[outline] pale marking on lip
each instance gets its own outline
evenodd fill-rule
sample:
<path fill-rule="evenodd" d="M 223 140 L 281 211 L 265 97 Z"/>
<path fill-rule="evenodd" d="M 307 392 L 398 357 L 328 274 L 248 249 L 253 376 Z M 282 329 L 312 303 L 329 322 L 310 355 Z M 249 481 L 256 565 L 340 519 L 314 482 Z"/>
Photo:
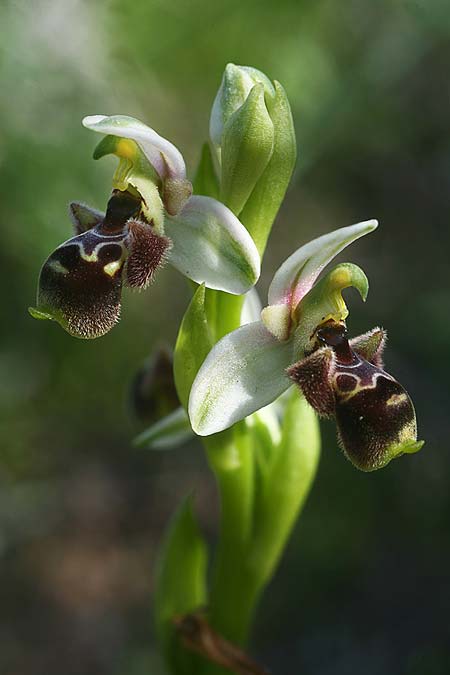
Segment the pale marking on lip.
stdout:
<path fill-rule="evenodd" d="M 123 263 L 123 259 L 121 257 L 121 259 L 117 261 L 113 261 L 107 264 L 103 267 L 103 271 L 108 275 L 112 277 L 114 276 L 116 272 L 120 269 Z"/>
<path fill-rule="evenodd" d="M 401 393 L 399 394 L 394 394 L 386 401 L 386 405 L 392 406 L 393 405 L 398 405 L 405 401 L 409 397 L 407 397 L 406 393 Z"/>
<path fill-rule="evenodd" d="M 57 260 L 53 260 L 48 263 L 50 268 L 54 271 L 61 274 L 65 275 L 69 273 L 69 270 L 64 266 Z"/>

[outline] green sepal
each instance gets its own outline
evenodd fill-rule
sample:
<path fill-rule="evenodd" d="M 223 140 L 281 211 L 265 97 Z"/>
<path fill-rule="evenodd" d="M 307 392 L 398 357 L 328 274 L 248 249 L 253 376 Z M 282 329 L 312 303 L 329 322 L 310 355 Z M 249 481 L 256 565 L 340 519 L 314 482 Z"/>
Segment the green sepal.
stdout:
<path fill-rule="evenodd" d="M 255 527 L 252 544 L 249 550 L 248 563 L 263 585 L 269 580 L 279 560 L 288 538 L 311 487 L 315 476 L 320 456 L 320 431 L 317 416 L 312 408 L 296 389 L 292 388 L 285 396 L 284 409 L 281 426 L 282 430 L 281 439 L 272 453 L 272 462 L 262 474 L 260 487 L 255 500 L 254 515 Z"/>
<path fill-rule="evenodd" d="M 313 287 L 302 299 L 295 310 L 294 317 L 297 327 L 295 331 L 295 353 L 297 358 L 301 358 L 313 348 L 314 334 L 317 327 L 326 321 L 332 319 L 337 322 L 344 321 L 348 315 L 348 310 L 342 296 L 342 290 L 349 287 L 353 287 L 357 289 L 364 302 L 368 293 L 369 286 L 367 277 L 360 267 L 351 263 L 344 263 L 335 267 L 319 281 Z"/>
<path fill-rule="evenodd" d="M 290 105 L 284 89 L 281 84 L 275 81 L 275 99 L 266 98 L 267 105 L 274 129 L 274 141 L 273 152 L 270 160 L 247 201 L 243 210 L 240 215 L 241 220 L 252 236 L 260 254 L 263 254 L 270 231 L 287 189 L 296 163 L 297 151 L 295 132 Z"/>
<path fill-rule="evenodd" d="M 191 386 L 201 365 L 212 347 L 212 342 L 205 310 L 205 287 L 203 283 L 197 289 L 186 311 L 180 326 L 174 352 L 174 377 L 178 396 L 184 408 L 187 408 Z"/>
<path fill-rule="evenodd" d="M 220 190 L 219 181 L 215 169 L 210 147 L 208 143 L 204 143 L 202 148 L 200 160 L 197 169 L 193 182 L 193 189 L 195 194 L 208 196 L 217 199 L 219 198 Z"/>
<path fill-rule="evenodd" d="M 221 150 L 222 164 L 221 199 L 235 214 L 239 215 L 270 159 L 273 151 L 274 135 L 274 127 L 265 103 L 264 84 L 256 84 L 251 91 L 245 102 L 230 118 L 224 127 Z"/>
<path fill-rule="evenodd" d="M 133 445 L 137 447 L 142 447 L 153 450 L 164 450 L 177 447 L 187 441 L 194 436 L 187 414 L 184 408 L 180 407 L 163 417 L 137 436 L 133 441 Z"/>
<path fill-rule="evenodd" d="M 173 517 L 165 536 L 156 567 L 155 582 L 154 616 L 157 636 L 168 664 L 174 675 L 188 675 L 194 671 L 198 657 L 183 648 L 176 634 L 173 621 L 175 617 L 191 612 L 207 604 L 206 574 L 207 570 L 207 548 L 193 514 L 192 498 L 188 497 L 181 505 Z"/>

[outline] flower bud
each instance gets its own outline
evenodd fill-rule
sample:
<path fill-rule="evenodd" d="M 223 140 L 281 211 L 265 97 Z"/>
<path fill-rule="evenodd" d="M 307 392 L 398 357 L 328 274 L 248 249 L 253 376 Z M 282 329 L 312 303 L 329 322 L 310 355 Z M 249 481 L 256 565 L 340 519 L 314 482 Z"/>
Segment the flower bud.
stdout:
<path fill-rule="evenodd" d="M 264 250 L 273 222 L 286 192 L 296 162 L 296 140 L 289 103 L 282 86 L 277 82 L 272 83 L 264 74 L 256 69 L 228 64 L 212 108 L 210 123 L 210 136 L 221 167 L 221 199 L 237 214 L 241 214 L 242 221 L 252 236 L 261 255 Z"/>
<path fill-rule="evenodd" d="M 275 92 L 272 84 L 265 74 L 258 70 L 250 67 L 242 66 L 238 66 L 229 62 L 225 69 L 221 84 L 218 91 L 212 107 L 210 121 L 210 137 L 212 142 L 216 149 L 220 149 L 222 142 L 222 135 L 226 124 L 230 118 L 245 102 L 254 86 L 259 83 L 263 83 L 265 92 L 269 97 L 273 97 Z"/>
<path fill-rule="evenodd" d="M 155 422 L 172 412 L 179 406 L 179 400 L 176 391 L 173 373 L 173 357 L 167 349 L 159 348 L 143 365 L 135 375 L 131 383 L 129 394 L 129 405 L 134 416 L 139 422 L 150 424 Z"/>
<path fill-rule="evenodd" d="M 229 119 L 224 128 L 222 136 L 221 158 L 222 162 L 221 187 L 221 199 L 237 216 L 241 212 L 270 159 L 273 151 L 274 127 L 267 109 L 264 97 L 264 86 L 259 83 L 254 86 L 245 102 Z"/>

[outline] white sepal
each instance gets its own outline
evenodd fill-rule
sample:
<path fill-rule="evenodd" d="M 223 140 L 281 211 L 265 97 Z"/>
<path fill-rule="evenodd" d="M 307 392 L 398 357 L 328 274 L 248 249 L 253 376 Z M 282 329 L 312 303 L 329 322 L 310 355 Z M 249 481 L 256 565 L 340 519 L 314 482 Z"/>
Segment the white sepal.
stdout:
<path fill-rule="evenodd" d="M 255 322 L 241 327 L 225 336 L 213 347 L 201 367 L 192 386 L 188 409 L 192 427 L 197 434 L 204 436 L 220 432 L 233 424 L 272 402 L 292 384 L 284 372 L 292 361 L 292 345 L 289 341 L 282 343 L 272 336 L 261 322 Z"/>
<path fill-rule="evenodd" d="M 184 179 L 186 175 L 186 166 L 182 155 L 178 149 L 171 143 L 145 124 L 134 118 L 122 115 L 107 116 L 103 115 L 92 115 L 84 118 L 82 122 L 85 127 L 106 135 L 111 135 L 134 140 L 162 179 L 169 178 L 179 178 Z"/>
<path fill-rule="evenodd" d="M 177 216 L 173 217 L 168 216 L 165 220 L 165 232 L 173 242 L 173 248 L 170 257 L 170 263 L 186 276 L 198 283 L 204 283 L 209 288 L 225 291 L 232 294 L 244 294 L 258 281 L 260 270 L 260 258 L 252 237 L 231 210 L 213 198 L 201 196 L 192 196 Z"/>
<path fill-rule="evenodd" d="M 270 305 L 281 304 L 287 304 L 295 308 L 304 295 L 311 289 L 315 281 L 325 266 L 340 252 L 352 242 L 377 228 L 378 222 L 374 219 L 339 229 L 315 239 L 302 246 L 288 258 L 280 267 L 276 273 L 269 288 L 268 299 Z"/>

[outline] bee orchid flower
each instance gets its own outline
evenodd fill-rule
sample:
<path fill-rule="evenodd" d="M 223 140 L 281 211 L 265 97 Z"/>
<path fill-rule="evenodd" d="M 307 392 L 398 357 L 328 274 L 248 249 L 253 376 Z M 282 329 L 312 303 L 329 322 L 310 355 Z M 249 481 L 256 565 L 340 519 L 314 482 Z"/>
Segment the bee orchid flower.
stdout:
<path fill-rule="evenodd" d="M 189 414 L 193 431 L 203 436 L 220 432 L 275 400 L 294 383 L 319 415 L 336 417 L 341 444 L 347 457 L 360 469 L 371 470 L 385 466 L 393 457 L 420 449 L 423 444 L 417 442 L 416 421 L 413 405 L 407 393 L 393 377 L 381 370 L 381 354 L 385 339 L 385 333 L 378 328 L 348 343 L 345 326 L 348 311 L 342 296 L 342 289 L 354 286 L 365 301 L 368 291 L 368 281 L 362 269 L 350 263 L 340 264 L 317 281 L 324 267 L 349 244 L 377 227 L 377 221 L 371 220 L 340 229 L 318 238 L 301 247 L 283 263 L 273 278 L 268 295 L 269 305 L 262 310 L 260 320 L 243 326 L 225 336 L 213 347 L 200 369 L 192 386 L 189 402 Z"/>
<path fill-rule="evenodd" d="M 30 313 L 36 318 L 57 320 L 73 337 L 96 338 L 108 332 L 119 319 L 122 287 L 146 288 L 157 270 L 166 260 L 189 278 L 208 287 L 234 294 L 246 293 L 256 282 L 260 272 L 260 258 L 252 237 L 231 210 L 213 198 L 192 194 L 192 185 L 186 177 L 186 167 L 182 155 L 174 145 L 141 122 L 130 117 L 94 115 L 83 119 L 84 126 L 106 135 L 94 151 L 94 159 L 113 153 L 120 159 L 113 180 L 113 190 L 105 214 L 75 201 L 70 206 L 70 215 L 75 227 L 75 236 L 62 244 L 50 255 L 41 269 L 36 308 L 30 308 Z"/>

